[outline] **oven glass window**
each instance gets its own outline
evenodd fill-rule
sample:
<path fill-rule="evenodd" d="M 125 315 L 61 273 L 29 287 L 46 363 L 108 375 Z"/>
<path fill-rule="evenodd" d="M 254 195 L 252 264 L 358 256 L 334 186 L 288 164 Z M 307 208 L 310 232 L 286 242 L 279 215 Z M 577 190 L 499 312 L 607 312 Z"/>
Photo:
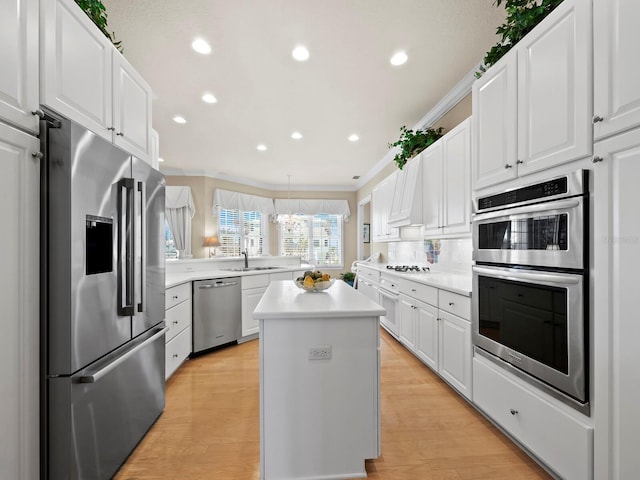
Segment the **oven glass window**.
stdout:
<path fill-rule="evenodd" d="M 499 221 L 479 224 L 478 234 L 478 244 L 480 249 L 515 250 L 568 250 L 568 236 L 567 232 L 568 214 L 564 214 L 540 216 L 520 219 Z"/>
<path fill-rule="evenodd" d="M 479 333 L 517 352 L 521 353 L 563 373 L 568 373 L 568 352 L 567 293 L 566 289 L 479 276 Z"/>

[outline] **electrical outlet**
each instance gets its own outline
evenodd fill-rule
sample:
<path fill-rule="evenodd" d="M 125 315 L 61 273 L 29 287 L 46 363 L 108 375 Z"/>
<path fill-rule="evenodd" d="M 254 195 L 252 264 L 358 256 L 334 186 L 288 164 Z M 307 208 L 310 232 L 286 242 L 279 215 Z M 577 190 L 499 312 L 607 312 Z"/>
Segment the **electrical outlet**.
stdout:
<path fill-rule="evenodd" d="M 327 360 L 331 359 L 331 345 L 324 345 L 322 346 L 314 346 L 309 348 L 308 353 L 308 360 Z"/>

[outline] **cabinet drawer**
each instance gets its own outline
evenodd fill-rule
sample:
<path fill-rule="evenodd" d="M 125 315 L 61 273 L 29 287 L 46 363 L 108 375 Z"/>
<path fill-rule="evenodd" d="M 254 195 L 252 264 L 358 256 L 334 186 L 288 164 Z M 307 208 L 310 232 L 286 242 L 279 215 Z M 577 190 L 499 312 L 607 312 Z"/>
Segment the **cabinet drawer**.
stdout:
<path fill-rule="evenodd" d="M 189 327 L 183 330 L 166 344 L 165 361 L 165 379 L 168 379 L 182 363 L 191 353 L 191 328 Z"/>
<path fill-rule="evenodd" d="M 366 278 L 375 283 L 378 283 L 380 278 L 380 272 L 377 270 L 364 267 L 358 265 L 357 270 L 357 274 L 363 278 Z"/>
<path fill-rule="evenodd" d="M 264 287 L 267 287 L 269 283 L 269 274 L 261 274 L 259 275 L 246 275 L 241 277 L 241 287 L 243 290 L 248 289 Z"/>
<path fill-rule="evenodd" d="M 172 307 L 186 300 L 191 298 L 191 281 L 183 284 L 172 287 L 166 290 L 166 294 L 165 307 L 167 309 Z"/>
<path fill-rule="evenodd" d="M 173 338 L 185 328 L 191 325 L 192 311 L 192 303 L 190 299 L 171 308 L 166 311 L 166 324 L 169 329 L 166 334 L 166 342 Z"/>
<path fill-rule="evenodd" d="M 438 304 L 439 308 L 450 313 L 454 314 L 467 320 L 471 320 L 471 298 L 444 290 L 439 290 L 438 297 Z"/>
<path fill-rule="evenodd" d="M 593 480 L 593 429 L 551 403 L 514 379 L 505 371 L 476 355 L 473 361 L 473 399 L 475 404 L 543 462 L 563 478 L 569 480 Z"/>
<path fill-rule="evenodd" d="M 438 305 L 438 289 L 431 286 L 404 279 L 399 279 L 400 287 L 400 292 L 426 303 L 436 306 Z"/>

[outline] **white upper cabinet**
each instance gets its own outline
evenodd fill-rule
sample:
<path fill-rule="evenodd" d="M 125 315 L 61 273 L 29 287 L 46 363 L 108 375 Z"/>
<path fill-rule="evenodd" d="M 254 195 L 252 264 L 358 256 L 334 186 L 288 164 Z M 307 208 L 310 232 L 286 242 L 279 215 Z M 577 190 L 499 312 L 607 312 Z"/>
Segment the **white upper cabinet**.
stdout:
<path fill-rule="evenodd" d="M 405 166 L 397 174 L 389 219 L 389 224 L 393 227 L 397 227 L 422 224 L 422 162 L 420 156 L 416 156 L 405 164 Z"/>
<path fill-rule="evenodd" d="M 41 34 L 41 103 L 74 120 L 138 157 L 150 162 L 151 148 L 151 91 L 149 87 L 73 0 L 41 0 L 42 29 Z"/>
<path fill-rule="evenodd" d="M 594 101 L 593 118 L 595 139 L 598 140 L 640 125 L 640 65 L 638 61 L 638 47 L 640 43 L 640 29 L 638 23 L 640 16 L 640 2 L 627 0 L 593 0 L 594 16 Z"/>
<path fill-rule="evenodd" d="M 470 233 L 471 207 L 470 193 L 471 189 L 470 170 L 471 155 L 470 138 L 471 118 L 469 118 L 448 133 L 443 140 L 444 147 L 443 158 L 443 184 L 444 188 L 443 197 L 443 234 Z"/>
<path fill-rule="evenodd" d="M 151 162 L 152 138 L 152 120 L 151 116 L 152 94 L 151 89 L 145 81 L 120 54 L 114 51 L 113 56 L 113 111 L 114 143 L 127 151 L 140 158 L 147 158 Z"/>
<path fill-rule="evenodd" d="M 38 50 L 38 1 L 4 1 L 2 5 L 2 13 L 0 17 L 0 70 L 0 119 L 33 133 L 38 133 L 39 128 L 38 117 L 33 114 L 39 107 L 38 83 L 39 79 Z"/>
<path fill-rule="evenodd" d="M 474 188 L 478 189 L 515 178 L 516 170 L 514 163 L 517 156 L 517 56 L 514 52 L 509 52 L 487 71 L 472 87 L 473 137 L 473 147 L 472 172 Z"/>
<path fill-rule="evenodd" d="M 473 89 L 474 142 L 473 185 L 476 190 L 590 155 L 592 151 L 592 118 L 591 2 L 584 0 L 565 0 L 545 19 L 475 83 Z"/>
<path fill-rule="evenodd" d="M 372 232 L 373 242 L 380 242 L 400 239 L 399 228 L 390 226 L 388 222 L 395 189 L 397 175 L 396 171 L 379 183 L 372 191 L 371 212 Z"/>
<path fill-rule="evenodd" d="M 471 117 L 460 124 L 427 149 L 422 155 L 423 215 L 424 235 L 429 236 L 446 236 L 470 233 L 471 200 L 470 196 L 471 154 L 470 135 Z"/>

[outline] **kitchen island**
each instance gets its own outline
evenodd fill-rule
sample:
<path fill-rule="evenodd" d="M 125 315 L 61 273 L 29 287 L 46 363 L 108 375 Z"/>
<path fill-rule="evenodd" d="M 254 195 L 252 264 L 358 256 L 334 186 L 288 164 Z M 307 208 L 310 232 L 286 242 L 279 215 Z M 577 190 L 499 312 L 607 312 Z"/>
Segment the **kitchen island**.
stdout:
<path fill-rule="evenodd" d="M 253 313 L 260 325 L 260 414 L 261 436 L 261 480 L 366 478 L 365 459 L 377 458 L 380 453 L 379 331 L 379 317 L 385 314 L 385 310 L 342 281 L 338 281 L 328 290 L 315 293 L 302 291 L 291 281 L 275 281 L 270 284 Z"/>

